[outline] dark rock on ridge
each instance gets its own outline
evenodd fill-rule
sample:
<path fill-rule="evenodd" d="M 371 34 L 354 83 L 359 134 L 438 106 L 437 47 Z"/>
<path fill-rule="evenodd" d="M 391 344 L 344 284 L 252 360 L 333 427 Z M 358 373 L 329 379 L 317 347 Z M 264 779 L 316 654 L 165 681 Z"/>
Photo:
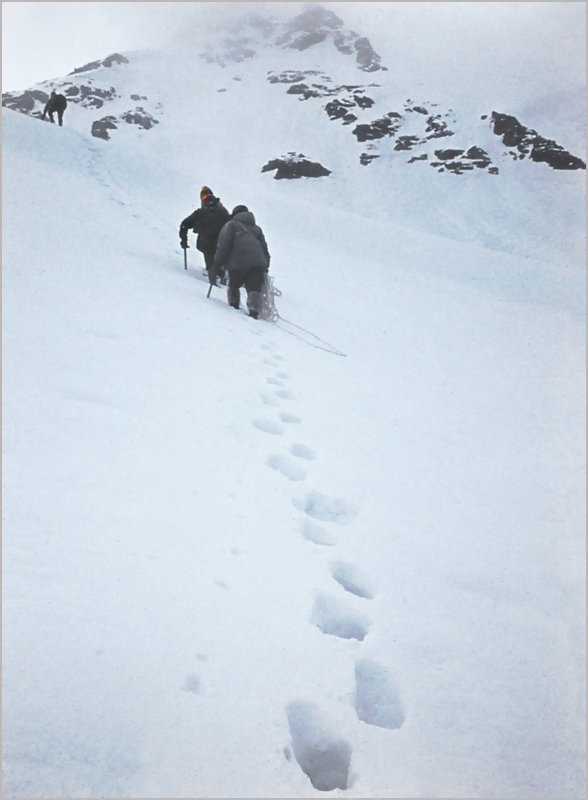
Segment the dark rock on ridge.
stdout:
<path fill-rule="evenodd" d="M 444 161 L 447 160 L 454 159 L 459 156 L 463 154 L 463 150 L 454 149 L 456 150 L 436 150 L 435 153 L 436 157 Z"/>
<path fill-rule="evenodd" d="M 355 56 L 359 70 L 370 72 L 387 69 L 381 65 L 381 57 L 375 52 L 368 39 L 359 36 L 352 31 L 344 29 L 344 22 L 332 11 L 316 5 L 312 6 L 287 22 L 281 23 L 265 19 L 258 15 L 246 16 L 232 26 L 231 31 L 238 35 L 210 44 L 207 50 L 199 54 L 199 58 L 209 63 L 216 63 L 223 66 L 232 61 L 239 62 L 256 55 L 261 48 L 274 47 L 304 51 L 329 41 L 338 51 L 347 56 Z"/>
<path fill-rule="evenodd" d="M 301 51 L 306 49 L 325 40 L 327 35 L 325 31 L 314 31 L 299 35 L 294 41 L 290 42 L 287 46 Z"/>
<path fill-rule="evenodd" d="M 91 135 L 97 138 L 101 138 L 105 140 L 110 140 L 109 130 L 117 130 L 117 118 L 114 116 L 107 116 L 99 120 L 94 121 L 91 128 Z"/>
<path fill-rule="evenodd" d="M 288 94 L 292 94 L 301 95 L 303 99 L 308 99 L 312 97 L 320 97 L 320 92 L 317 88 L 312 89 L 308 87 L 305 83 L 298 83 L 291 85 L 287 92 Z"/>
<path fill-rule="evenodd" d="M 357 116 L 349 111 L 350 107 L 353 107 L 353 102 L 336 100 L 326 103 L 325 110 L 331 120 L 339 119 L 343 120 L 343 124 L 349 124 L 352 122 L 357 120 Z"/>
<path fill-rule="evenodd" d="M 364 165 L 368 165 L 372 161 L 378 158 L 380 158 L 380 155 L 376 154 L 374 154 L 362 153 L 360 157 L 360 164 L 366 166 Z"/>
<path fill-rule="evenodd" d="M 61 85 L 52 83 L 51 88 L 64 94 L 69 102 L 79 103 L 85 108 L 101 108 L 106 101 L 118 96 L 115 88 L 103 89 L 90 85 L 75 85 L 70 82 L 65 82 Z M 49 93 L 41 90 L 28 90 L 18 96 L 11 93 L 4 93 L 2 100 L 2 105 L 27 114 L 36 116 L 35 107 L 37 103 L 44 106 L 49 98 Z M 42 113 L 42 109 L 37 112 Z"/>
<path fill-rule="evenodd" d="M 427 120 L 426 131 L 429 135 L 426 137 L 427 139 L 448 137 L 454 135 L 454 132 L 448 129 L 446 122 L 441 119 L 441 115 L 429 116 Z"/>
<path fill-rule="evenodd" d="M 387 69 L 381 65 L 381 58 L 374 50 L 367 37 L 361 37 L 352 31 L 343 30 L 344 23 L 335 13 L 319 6 L 314 6 L 299 15 L 286 24 L 284 33 L 274 42 L 279 46 L 303 51 L 330 38 L 339 52 L 345 55 L 355 55 L 359 70 L 369 72 Z"/>
<path fill-rule="evenodd" d="M 417 144 L 419 143 L 419 137 L 414 135 L 410 136 L 399 136 L 395 145 L 394 149 L 397 151 L 405 150 L 409 150 Z"/>
<path fill-rule="evenodd" d="M 275 179 L 297 179 L 303 177 L 319 177 L 328 176 L 331 172 L 319 163 L 310 161 L 302 154 L 289 153 L 288 155 L 280 158 L 274 159 L 266 164 L 261 171 L 264 172 L 276 170 Z"/>
<path fill-rule="evenodd" d="M 331 79 L 326 75 L 315 70 L 307 71 L 285 71 L 278 74 L 268 73 L 268 82 L 273 83 L 281 83 L 288 84 L 287 94 L 297 95 L 300 100 L 308 100 L 312 98 L 336 97 L 324 106 L 325 111 L 331 120 L 341 120 L 342 124 L 347 125 L 357 121 L 358 117 L 352 110 L 356 107 L 359 111 L 370 108 L 374 105 L 374 100 L 365 94 L 368 87 L 359 85 L 333 85 Z M 317 77 L 323 82 L 309 85 L 306 80 Z"/>
<path fill-rule="evenodd" d="M 101 68 L 102 67 L 110 68 L 114 65 L 129 63 L 129 59 L 122 55 L 117 53 L 113 53 L 102 61 L 94 61 L 87 64 L 74 70 L 68 74 L 72 75 Z"/>
<path fill-rule="evenodd" d="M 132 111 L 125 112 L 118 117 L 109 115 L 93 122 L 91 130 L 92 136 L 107 140 L 111 139 L 109 131 L 117 129 L 120 122 L 123 121 L 128 124 L 133 124 L 142 129 L 147 130 L 158 124 L 158 120 L 153 117 L 141 107 L 138 107 Z"/>
<path fill-rule="evenodd" d="M 465 151 L 457 149 L 435 150 L 435 156 L 440 160 L 431 162 L 431 166 L 438 169 L 439 172 L 449 171 L 455 174 L 459 174 L 476 169 L 486 169 L 491 174 L 498 174 L 498 167 L 491 166 L 492 162 L 487 153 L 481 148 L 474 146 Z"/>
<path fill-rule="evenodd" d="M 115 88 L 103 89 L 90 85 L 83 85 L 79 87 L 72 87 L 66 90 L 66 94 L 75 101 L 80 102 L 83 107 L 96 108 L 101 108 L 105 102 L 118 96 Z M 74 94 L 68 94 L 72 92 L 73 90 Z M 74 91 L 79 88 L 78 92 Z"/>
<path fill-rule="evenodd" d="M 142 107 L 138 107 L 133 111 L 124 112 L 120 118 L 129 124 L 136 124 L 140 129 L 148 130 L 158 123 L 158 121 Z"/>
<path fill-rule="evenodd" d="M 300 99 L 309 100 L 313 98 L 335 97 L 323 106 L 330 120 L 339 121 L 344 125 L 358 123 L 351 131 L 359 142 L 376 142 L 381 139 L 397 137 L 393 150 L 399 153 L 430 146 L 431 141 L 455 136 L 455 131 L 448 126 L 456 122 L 451 109 L 445 113 L 431 113 L 431 109 L 439 105 L 435 103 L 415 104 L 410 98 L 404 103 L 403 112 L 391 111 L 380 117 L 366 122 L 358 122 L 361 113 L 375 104 L 373 99 L 365 94 L 368 87 L 357 85 L 335 86 L 329 77 L 323 73 L 296 71 L 286 71 L 280 74 L 269 73 L 268 80 L 273 83 L 285 83 L 289 85 L 287 93 L 297 95 Z M 494 166 L 488 154 L 481 147 L 471 146 L 466 152 L 465 148 L 448 149 L 422 153 L 411 158 L 407 163 L 425 161 L 440 172 L 459 174 L 477 169 L 485 169 L 492 174 L 498 174 L 498 168 Z M 360 164 L 366 166 L 381 156 L 376 153 L 364 153 L 359 156 Z M 410 134 L 398 135 L 409 116 L 413 116 Z M 306 83 L 305 78 L 318 76 L 323 83 Z M 422 135 L 414 132 L 415 124 L 422 125 Z M 371 149 L 377 149 L 377 144 L 372 144 Z M 418 118 L 422 119 L 421 123 L 416 122 Z"/>
<path fill-rule="evenodd" d="M 372 72 L 380 70 L 388 70 L 381 65 L 381 58 L 374 50 L 367 38 L 361 37 L 356 40 L 354 44 L 356 51 L 356 60 L 361 70 L 368 72 Z"/>
<path fill-rule="evenodd" d="M 536 131 L 524 126 L 516 117 L 492 111 L 490 124 L 494 133 L 499 136 L 507 147 L 516 148 L 516 152 L 510 151 L 509 153 L 515 160 L 530 157 L 534 162 L 546 163 L 554 169 L 563 170 L 570 170 L 585 169 L 586 165 L 581 159 L 571 154 L 554 141 L 541 136 Z"/>
<path fill-rule="evenodd" d="M 47 102 L 49 98 L 49 94 L 40 90 L 27 90 L 18 95 L 8 92 L 2 95 L 2 106 L 6 107 L 21 113 L 30 114 L 34 111 L 37 102 L 44 106 Z"/>
<path fill-rule="evenodd" d="M 394 136 L 401 124 L 399 119 L 401 115 L 396 112 L 390 112 L 385 116 L 375 120 L 367 124 L 359 124 L 352 131 L 359 142 L 362 142 L 379 139 L 389 136 Z"/>
<path fill-rule="evenodd" d="M 69 103 L 78 104 L 90 110 L 100 109 L 108 102 L 121 97 L 114 86 L 104 88 L 94 85 L 94 77 L 87 76 L 84 83 L 74 83 L 70 80 L 45 82 L 41 84 L 64 94 Z M 135 125 L 141 129 L 148 130 L 158 124 L 158 120 L 142 106 L 138 106 L 117 116 L 111 114 L 95 120 L 91 123 L 91 134 L 97 138 L 110 139 L 110 132 L 117 129 L 121 122 Z M 39 89 L 31 89 L 19 94 L 7 92 L 2 97 L 3 106 L 25 114 L 39 118 L 49 98 L 49 92 Z M 118 54 L 114 54 L 101 61 L 92 62 L 74 71 L 71 75 L 117 64 L 129 63 L 128 59 Z M 132 94 L 129 99 L 136 101 L 148 101 L 146 95 Z"/>

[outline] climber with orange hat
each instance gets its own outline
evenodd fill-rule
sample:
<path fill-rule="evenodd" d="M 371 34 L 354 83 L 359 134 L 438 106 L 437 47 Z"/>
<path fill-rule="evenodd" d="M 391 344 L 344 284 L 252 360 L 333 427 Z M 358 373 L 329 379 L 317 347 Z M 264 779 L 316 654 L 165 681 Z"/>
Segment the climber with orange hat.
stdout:
<path fill-rule="evenodd" d="M 203 206 L 205 197 L 210 196 L 214 196 L 213 191 L 207 186 L 203 186 L 201 190 L 200 189 L 200 194 L 201 206 Z"/>
<path fill-rule="evenodd" d="M 186 250 L 188 246 L 187 237 L 190 229 L 197 234 L 196 248 L 203 254 L 210 284 L 216 285 L 217 274 L 222 284 L 226 284 L 226 277 L 222 266 L 215 268 L 214 259 L 219 234 L 223 226 L 230 218 L 230 214 L 208 186 L 203 186 L 200 193 L 201 206 L 181 222 L 179 232 L 180 242 L 182 249 Z"/>

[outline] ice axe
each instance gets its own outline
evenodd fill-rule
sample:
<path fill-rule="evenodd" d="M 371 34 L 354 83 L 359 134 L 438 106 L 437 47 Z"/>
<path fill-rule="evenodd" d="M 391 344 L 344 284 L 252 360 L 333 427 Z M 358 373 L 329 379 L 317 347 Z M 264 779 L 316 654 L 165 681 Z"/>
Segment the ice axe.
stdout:
<path fill-rule="evenodd" d="M 209 298 L 211 293 L 212 287 L 215 286 L 219 287 L 218 286 L 220 285 L 216 283 L 217 277 L 216 272 L 214 272 L 214 282 L 210 282 L 209 289 L 207 294 L 207 298 Z"/>

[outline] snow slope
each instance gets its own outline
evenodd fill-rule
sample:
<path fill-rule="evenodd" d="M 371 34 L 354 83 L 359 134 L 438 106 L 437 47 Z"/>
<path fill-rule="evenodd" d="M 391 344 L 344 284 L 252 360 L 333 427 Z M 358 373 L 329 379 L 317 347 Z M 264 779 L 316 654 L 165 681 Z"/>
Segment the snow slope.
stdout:
<path fill-rule="evenodd" d="M 285 129 L 292 100 L 267 88 L 256 101 L 261 109 L 271 96 L 274 125 L 265 131 L 256 108 L 248 108 L 248 136 L 233 121 L 230 91 L 206 96 L 207 129 L 172 114 L 154 130 L 105 142 L 5 110 L 3 117 L 4 778 L 5 797 L 469 797 L 580 797 L 584 795 L 584 722 L 583 382 L 584 368 L 583 262 L 574 243 L 583 235 L 577 216 L 552 219 L 549 205 L 535 224 L 552 223 L 553 238 L 527 253 L 519 211 L 533 195 L 522 180 L 505 178 L 503 192 L 514 214 L 489 217 L 488 230 L 501 223 L 501 250 L 488 247 L 487 235 L 441 236 L 451 211 L 434 202 L 401 212 L 356 203 L 362 192 L 385 194 L 390 176 L 356 166 L 322 180 L 277 181 L 259 171 L 265 161 L 290 149 Z M 186 273 L 177 241 L 178 222 L 192 210 L 201 184 L 209 183 L 229 207 L 246 202 L 268 237 L 281 320 L 275 324 L 254 321 L 228 307 L 219 288 L 207 300 L 199 253 L 191 247 Z M 547 197 L 579 199 L 584 175 L 544 174 L 533 214 Z M 308 133 L 313 157 L 343 162 L 343 132 L 331 125 L 326 143 Z M 446 197 L 470 217 L 475 180 Z M 308 105 L 296 122 L 302 134 L 315 111 Z M 551 250 L 567 238 L 570 246 L 555 264 Z M 414 178 L 398 174 L 402 194 Z"/>

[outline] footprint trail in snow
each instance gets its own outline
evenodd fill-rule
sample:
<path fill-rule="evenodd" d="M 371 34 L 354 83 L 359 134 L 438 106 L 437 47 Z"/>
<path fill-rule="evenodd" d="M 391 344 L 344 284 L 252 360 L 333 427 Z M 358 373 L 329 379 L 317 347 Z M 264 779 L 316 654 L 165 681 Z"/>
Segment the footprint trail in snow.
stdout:
<path fill-rule="evenodd" d="M 284 756 L 291 761 L 291 754 L 314 788 L 326 792 L 350 789 L 352 745 L 336 733 L 336 728 L 318 706 L 303 699 L 295 699 L 285 709 L 291 738 L 290 745 L 284 748 Z M 374 626 L 367 608 L 377 593 L 370 578 L 357 564 L 337 558 L 330 566 L 331 590 L 317 591 L 307 620 L 326 636 L 355 642 L 360 648 Z M 283 437 L 288 451 L 272 453 L 266 459 L 267 467 L 292 482 L 305 482 L 308 476 L 304 463 L 309 467 L 319 456 L 314 449 L 301 441 L 288 442 L 289 431 L 303 431 L 303 420 L 291 406 L 286 410 L 281 409 L 282 401 L 295 401 L 295 395 L 287 384 L 293 377 L 283 369 L 284 358 L 277 352 L 262 361 L 271 371 L 259 396 L 270 415 L 255 418 L 251 424 L 266 434 Z M 355 691 L 351 700 L 339 701 L 351 703 L 358 722 L 390 730 L 400 730 L 405 720 L 406 712 L 396 676 L 386 667 L 367 657 L 356 657 L 355 661 L 354 678 Z M 336 552 L 339 542 L 336 530 L 344 528 L 352 529 L 360 510 L 346 499 L 329 496 L 311 488 L 292 498 L 292 504 L 301 513 L 297 532 L 315 548 L 312 552 Z M 263 343 L 262 350 L 269 351 L 273 346 Z M 193 682 L 194 691 L 200 684 Z"/>

